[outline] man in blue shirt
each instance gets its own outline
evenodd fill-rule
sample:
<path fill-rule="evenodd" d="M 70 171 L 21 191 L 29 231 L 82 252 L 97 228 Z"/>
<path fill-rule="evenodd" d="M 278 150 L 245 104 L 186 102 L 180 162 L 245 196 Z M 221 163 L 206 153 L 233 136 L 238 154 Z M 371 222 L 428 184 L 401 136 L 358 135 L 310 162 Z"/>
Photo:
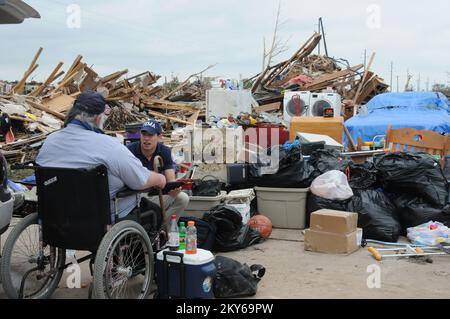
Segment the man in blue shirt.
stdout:
<path fill-rule="evenodd" d="M 162 172 L 165 177 L 167 182 L 171 182 L 176 180 L 175 169 L 175 164 L 173 160 L 170 148 L 162 144 L 160 141 L 162 130 L 161 125 L 156 120 L 149 120 L 144 123 L 141 129 L 141 136 L 140 141 L 130 143 L 127 147 L 141 162 L 147 169 L 152 170 L 155 157 L 160 156 L 163 160 L 164 165 L 162 169 Z M 189 196 L 185 193 L 181 191 L 180 187 L 169 192 L 169 194 L 163 196 L 166 213 L 165 219 L 166 221 L 170 220 L 170 216 L 174 214 L 179 218 L 188 205 L 189 201 Z M 159 205 L 159 196 L 150 196 L 149 199 L 153 202 Z"/>

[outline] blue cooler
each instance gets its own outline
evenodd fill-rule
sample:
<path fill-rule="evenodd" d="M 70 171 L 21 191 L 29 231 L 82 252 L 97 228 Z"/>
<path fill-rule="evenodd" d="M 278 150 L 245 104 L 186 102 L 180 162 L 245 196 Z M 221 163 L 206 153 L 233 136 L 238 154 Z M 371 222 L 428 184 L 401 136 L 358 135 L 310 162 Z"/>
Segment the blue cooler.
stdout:
<path fill-rule="evenodd" d="M 156 281 L 158 288 L 158 297 L 163 299 L 172 298 L 199 299 L 214 299 L 213 286 L 213 282 L 216 272 L 216 268 L 214 262 L 214 256 L 209 250 L 197 249 L 197 254 L 184 254 L 184 250 L 173 252 L 166 249 L 157 253 L 156 268 Z"/>

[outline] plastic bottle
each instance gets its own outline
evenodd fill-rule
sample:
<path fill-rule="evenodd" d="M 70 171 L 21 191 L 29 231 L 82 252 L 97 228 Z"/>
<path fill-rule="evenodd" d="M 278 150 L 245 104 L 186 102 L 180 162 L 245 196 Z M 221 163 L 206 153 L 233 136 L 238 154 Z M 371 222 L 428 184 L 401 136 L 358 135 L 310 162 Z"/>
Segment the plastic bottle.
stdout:
<path fill-rule="evenodd" d="M 179 229 L 179 250 L 185 250 L 186 248 L 186 229 L 185 224 L 184 222 L 180 222 Z"/>
<path fill-rule="evenodd" d="M 197 252 L 197 232 L 194 221 L 190 221 L 188 222 L 188 226 L 186 229 L 186 248 L 185 253 L 188 254 L 196 254 Z"/>
<path fill-rule="evenodd" d="M 176 218 L 176 214 L 171 216 L 170 226 L 168 234 L 168 239 L 167 246 L 171 251 L 175 251 L 179 249 L 179 231 Z"/>

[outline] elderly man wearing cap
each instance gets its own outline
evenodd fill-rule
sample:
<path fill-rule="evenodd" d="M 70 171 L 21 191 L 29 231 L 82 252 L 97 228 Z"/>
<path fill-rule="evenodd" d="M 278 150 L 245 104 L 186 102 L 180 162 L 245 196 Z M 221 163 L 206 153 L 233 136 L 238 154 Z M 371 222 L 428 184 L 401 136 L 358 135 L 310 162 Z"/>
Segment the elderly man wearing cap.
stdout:
<path fill-rule="evenodd" d="M 106 104 L 105 99 L 98 92 L 88 91 L 80 94 L 75 101 L 65 120 L 65 128 L 48 136 L 39 153 L 36 160 L 37 164 L 44 166 L 71 168 L 85 168 L 102 164 L 107 166 L 110 197 L 114 199 L 116 193 L 125 186 L 137 190 L 141 190 L 153 187 L 163 188 L 167 182 L 164 176 L 155 172 L 151 172 L 117 139 L 103 134 L 102 129 L 105 121 L 110 112 L 110 108 Z M 130 196 L 119 200 L 119 218 L 125 218 L 136 206 L 136 196 Z M 114 200 L 111 201 L 111 214 L 115 213 Z"/>
<path fill-rule="evenodd" d="M 174 165 L 170 148 L 160 143 L 160 138 L 162 131 L 161 125 L 156 120 L 149 120 L 144 123 L 141 129 L 141 136 L 140 141 L 131 143 L 126 147 L 137 157 L 146 168 L 153 170 L 153 164 L 156 156 L 160 156 L 163 160 L 164 166 L 162 169 L 168 183 L 176 180 Z M 166 220 L 170 220 L 170 216 L 174 214 L 179 217 L 189 204 L 189 198 L 187 194 L 181 191 L 181 187 L 171 191 L 163 198 L 166 211 Z M 159 200 L 158 196 L 152 196 L 148 198 L 154 203 L 159 204 Z"/>

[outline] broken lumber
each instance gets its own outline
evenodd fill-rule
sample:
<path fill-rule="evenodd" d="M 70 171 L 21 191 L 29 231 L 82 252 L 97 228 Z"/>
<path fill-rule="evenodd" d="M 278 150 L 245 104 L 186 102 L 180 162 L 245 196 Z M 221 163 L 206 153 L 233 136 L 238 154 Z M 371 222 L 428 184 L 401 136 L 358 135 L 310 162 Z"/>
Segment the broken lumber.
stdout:
<path fill-rule="evenodd" d="M 153 111 L 149 110 L 147 110 L 147 113 L 150 115 L 160 118 L 176 122 L 183 124 L 189 125 L 193 124 L 187 121 L 181 119 L 169 116 L 167 116 L 158 112 Z"/>
<path fill-rule="evenodd" d="M 26 102 L 30 104 L 33 107 L 42 111 L 44 111 L 57 117 L 58 119 L 65 120 L 65 115 L 50 109 L 39 103 L 37 103 L 29 99 L 27 99 Z"/>

